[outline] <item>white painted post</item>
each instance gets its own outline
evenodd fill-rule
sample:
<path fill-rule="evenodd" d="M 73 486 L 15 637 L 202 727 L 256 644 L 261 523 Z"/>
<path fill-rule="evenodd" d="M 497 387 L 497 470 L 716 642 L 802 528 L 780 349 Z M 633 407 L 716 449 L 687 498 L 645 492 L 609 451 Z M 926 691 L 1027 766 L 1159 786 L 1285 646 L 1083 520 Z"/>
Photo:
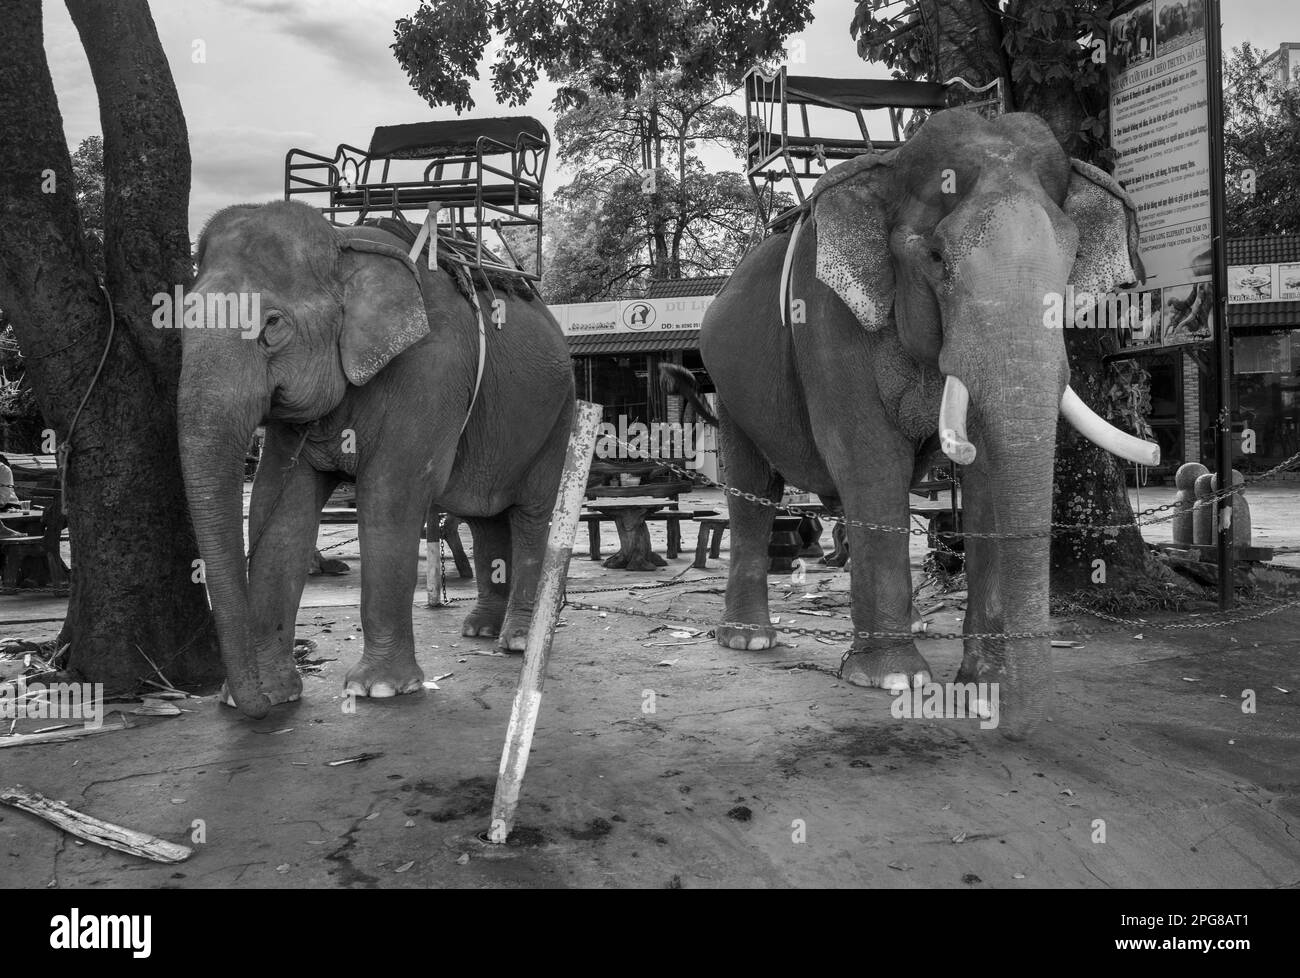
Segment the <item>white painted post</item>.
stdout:
<path fill-rule="evenodd" d="M 511 831 L 540 706 L 543 685 L 581 507 L 584 498 L 602 410 L 600 405 L 578 401 L 557 499 L 552 515 L 521 672 L 501 760 L 488 837 L 490 842 L 504 845 Z"/>
<path fill-rule="evenodd" d="M 427 595 L 426 606 L 432 608 L 443 607 L 442 595 L 443 587 L 443 570 L 441 558 L 440 529 L 437 519 L 441 512 L 431 509 L 427 513 L 428 524 L 426 532 L 426 583 Z"/>

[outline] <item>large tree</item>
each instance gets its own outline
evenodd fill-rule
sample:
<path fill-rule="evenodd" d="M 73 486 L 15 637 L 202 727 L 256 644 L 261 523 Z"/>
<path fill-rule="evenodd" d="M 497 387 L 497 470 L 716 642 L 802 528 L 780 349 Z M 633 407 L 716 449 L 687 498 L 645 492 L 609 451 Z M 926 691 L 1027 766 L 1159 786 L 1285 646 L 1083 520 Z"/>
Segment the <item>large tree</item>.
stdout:
<path fill-rule="evenodd" d="M 68 0 L 67 5 L 89 62 L 100 105 L 104 161 L 102 278 L 85 234 L 73 161 L 63 138 L 63 122 L 45 56 L 40 0 L 0 0 L 0 269 L 0 302 L 16 325 L 27 369 L 61 459 L 73 565 L 72 590 L 60 642 L 71 646 L 67 667 L 74 674 L 121 691 L 154 674 L 146 655 L 174 682 L 210 680 L 220 669 L 203 587 L 193 581 L 197 554 L 181 480 L 175 418 L 180 336 L 151 326 L 152 297 L 190 283 L 192 270 L 187 222 L 190 162 L 187 132 L 174 82 L 145 0 Z"/>
<path fill-rule="evenodd" d="M 784 39 L 801 30 L 811 18 L 812 0 L 420 0 L 417 10 L 396 23 L 394 52 L 416 91 L 432 105 L 451 105 L 459 112 L 474 106 L 469 79 L 477 79 L 488 43 L 495 38 L 499 47 L 491 69 L 493 87 L 499 102 L 515 106 L 527 101 L 542 70 L 552 78 L 583 79 L 582 88 L 561 87 L 557 103 L 562 108 L 581 98 L 585 89 L 632 98 L 642 90 L 646 76 L 677 69 L 688 87 L 721 79 L 736 82 L 752 65 L 780 56 Z"/>
<path fill-rule="evenodd" d="M 720 104 L 734 89 L 722 82 L 685 85 L 678 70 L 653 75 L 639 94 L 629 97 L 591 92 L 558 117 L 556 132 L 560 160 L 577 176 L 557 191 L 547 245 L 545 295 L 552 302 L 588 301 L 620 295 L 651 278 L 668 279 L 728 273 L 740 258 L 755 229 L 755 205 L 738 163 L 719 173 L 707 170 L 699 153 L 708 146 L 719 148 L 738 161 L 743 151 L 744 119 L 733 108 Z"/>
<path fill-rule="evenodd" d="M 1247 42 L 1234 50 L 1225 67 L 1225 154 L 1228 174 L 1227 215 L 1231 235 L 1250 236 L 1300 233 L 1300 196 L 1295 191 L 1300 182 L 1300 83 L 1295 79 L 1284 85 L 1256 47 Z M 1253 188 L 1241 178 L 1247 170 L 1254 172 Z"/>
<path fill-rule="evenodd" d="M 1112 156 L 1107 146 L 1108 91 L 1105 67 L 1086 40 L 1103 37 L 1113 4 L 1094 0 L 1009 0 L 1001 4 L 983 0 L 860 0 L 849 26 L 863 58 L 888 64 L 900 78 L 944 81 L 959 75 L 975 85 L 1001 79 L 1008 110 L 1033 112 L 1043 117 L 1068 153 L 1105 167 Z M 1063 421 L 1058 429 L 1053 522 L 1072 525 L 1125 526 L 1134 522 L 1122 461 L 1088 442 Z M 1103 358 L 1120 350 L 1115 331 L 1072 329 L 1065 332 L 1073 388 L 1094 410 L 1124 429 L 1142 434 L 1145 374 L 1134 361 L 1108 362 Z M 1129 590 L 1147 580 L 1151 569 L 1139 531 L 1133 526 L 1117 532 L 1057 532 L 1052 543 L 1052 589 L 1066 593 L 1093 586 L 1094 560 L 1104 560 L 1107 584 Z"/>

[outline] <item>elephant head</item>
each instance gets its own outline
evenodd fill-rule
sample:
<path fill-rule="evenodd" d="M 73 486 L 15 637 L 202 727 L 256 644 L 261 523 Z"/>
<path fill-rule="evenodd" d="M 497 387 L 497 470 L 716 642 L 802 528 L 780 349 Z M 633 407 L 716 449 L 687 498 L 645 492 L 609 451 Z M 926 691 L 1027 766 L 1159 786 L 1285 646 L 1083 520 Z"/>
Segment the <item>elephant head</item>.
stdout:
<path fill-rule="evenodd" d="M 946 378 L 936 421 L 944 451 L 959 464 L 971 466 L 965 500 L 967 531 L 1020 534 L 1020 538 L 970 542 L 967 555 L 972 578 L 973 631 L 1022 632 L 1046 629 L 1049 540 L 1024 532 L 1046 531 L 1050 524 L 1055 437 L 1060 414 L 1101 446 L 1152 465 L 1159 459 L 1155 447 L 1119 432 L 1094 415 L 1069 389 L 1066 350 L 1058 319 L 1054 329 L 1044 311 L 1075 293 L 1103 293 L 1142 281 L 1135 210 L 1125 191 L 1101 170 L 1067 158 L 1045 123 L 1033 114 L 1009 114 L 991 122 L 969 111 L 936 112 L 910 141 L 888 154 L 860 157 L 825 174 L 813 191 L 817 278 L 836 293 L 867 332 L 893 330 L 911 358 Z M 1042 716 L 1051 682 L 1047 639 L 992 639 L 968 651 L 963 680 L 1002 681 L 1003 730 L 1024 733 Z"/>
<path fill-rule="evenodd" d="M 385 234 L 364 229 L 335 230 L 317 211 L 298 203 L 278 203 L 236 206 L 218 212 L 205 227 L 198 244 L 196 281 L 187 297 L 178 409 L 183 473 L 231 695 L 238 707 L 251 716 L 264 715 L 270 705 L 259 689 L 256 657 L 250 639 L 247 570 L 243 543 L 241 498 L 245 453 L 257 424 L 269 421 L 303 424 L 320 419 L 340 405 L 350 385 L 363 386 L 392 358 L 430 331 L 414 265 L 400 248 L 384 241 Z"/>

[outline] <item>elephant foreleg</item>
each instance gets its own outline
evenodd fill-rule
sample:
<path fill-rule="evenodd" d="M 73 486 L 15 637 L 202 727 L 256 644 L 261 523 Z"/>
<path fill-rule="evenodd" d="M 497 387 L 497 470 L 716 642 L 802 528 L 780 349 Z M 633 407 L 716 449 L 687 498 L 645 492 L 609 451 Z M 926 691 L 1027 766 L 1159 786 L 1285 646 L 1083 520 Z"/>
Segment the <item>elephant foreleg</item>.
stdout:
<path fill-rule="evenodd" d="M 768 553 L 775 508 L 732 495 L 728 500 L 731 540 L 731 554 L 723 622 L 715 631 L 718 644 L 735 649 L 760 651 L 776 645 L 776 631 L 770 623 L 767 580 L 769 561 Z M 719 413 L 722 457 L 725 461 L 725 480 L 730 486 L 776 503 L 780 501 L 784 481 L 729 415 L 723 404 Z"/>
<path fill-rule="evenodd" d="M 909 534 L 869 529 L 857 523 L 868 522 L 891 527 L 909 526 L 907 489 L 911 474 L 910 459 L 893 461 L 883 452 L 877 454 L 876 469 L 869 480 L 858 477 L 859 487 L 844 495 L 845 511 L 852 522 L 847 529 L 850 549 L 854 555 L 850 580 L 852 616 L 855 632 L 893 633 L 900 637 L 855 637 L 842 669 L 842 677 L 852 684 L 894 691 L 929 682 L 931 677 L 929 665 L 917 651 L 911 636 L 912 611 Z"/>
<path fill-rule="evenodd" d="M 361 660 L 345 674 L 344 694 L 382 698 L 418 691 L 425 677 L 415 660 L 412 618 L 412 604 L 418 573 L 420 531 L 427 507 L 407 489 L 418 482 L 413 474 L 389 470 L 382 479 L 358 478 L 358 509 L 362 572 L 361 616 L 364 644 Z M 383 463 L 376 463 L 376 471 L 383 471 Z"/>
<path fill-rule="evenodd" d="M 292 460 L 298 440 L 273 427 L 268 430 L 267 440 L 252 494 L 249 518 L 249 594 L 253 641 L 258 661 L 261 688 L 272 704 L 297 700 L 303 686 L 293 656 L 296 615 L 317 539 L 320 512 L 337 482 L 337 477 L 315 471 L 304 459 Z"/>
<path fill-rule="evenodd" d="M 508 515 L 500 514 L 493 517 L 468 519 L 472 535 L 474 568 L 477 586 L 477 600 L 475 606 L 466 617 L 462 626 L 463 636 L 495 638 L 500 635 L 505 618 L 510 590 L 511 529 Z"/>

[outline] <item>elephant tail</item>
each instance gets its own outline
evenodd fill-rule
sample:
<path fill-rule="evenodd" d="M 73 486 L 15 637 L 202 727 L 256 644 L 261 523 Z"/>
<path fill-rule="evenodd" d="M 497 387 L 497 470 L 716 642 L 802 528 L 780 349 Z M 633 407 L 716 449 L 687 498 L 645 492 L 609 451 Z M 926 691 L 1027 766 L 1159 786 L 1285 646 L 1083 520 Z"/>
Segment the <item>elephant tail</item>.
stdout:
<path fill-rule="evenodd" d="M 683 396 L 696 410 L 701 418 L 710 424 L 717 425 L 719 421 L 699 393 L 696 378 L 690 370 L 677 364 L 661 363 L 659 368 L 661 388 L 665 394 Z"/>

